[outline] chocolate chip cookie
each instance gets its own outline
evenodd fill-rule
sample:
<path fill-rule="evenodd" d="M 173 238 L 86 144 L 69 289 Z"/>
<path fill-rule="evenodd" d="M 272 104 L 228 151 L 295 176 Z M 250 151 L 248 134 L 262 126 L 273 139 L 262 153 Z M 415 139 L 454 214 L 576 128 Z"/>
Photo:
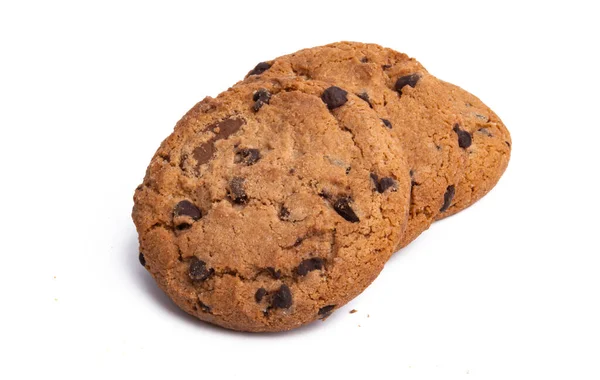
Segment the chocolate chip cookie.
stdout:
<path fill-rule="evenodd" d="M 411 171 L 412 183 L 410 213 L 407 231 L 399 246 L 405 246 L 427 228 L 434 220 L 463 209 L 487 192 L 498 180 L 507 164 L 510 145 L 510 138 L 504 125 L 480 102 L 472 100 L 473 110 L 465 109 L 471 95 L 458 87 L 452 86 L 430 75 L 420 63 L 404 54 L 377 45 L 349 42 L 341 42 L 325 46 L 307 49 L 260 64 L 247 74 L 247 78 L 282 76 L 321 80 L 344 87 L 355 94 L 377 113 L 395 140 L 400 142 L 406 153 Z M 481 113 L 481 117 L 490 117 L 490 129 L 481 124 L 488 121 L 475 116 L 475 108 L 487 110 Z M 479 128 L 495 130 L 489 135 L 479 132 Z M 493 158 L 485 154 L 492 151 Z"/>
<path fill-rule="evenodd" d="M 506 169 L 510 158 L 512 142 L 510 133 L 498 116 L 480 100 L 475 96 L 457 86 L 440 80 L 438 92 L 446 95 L 446 101 L 444 105 L 448 111 L 459 116 L 459 122 L 453 127 L 460 147 L 464 149 L 468 156 L 465 169 L 460 180 L 452 190 L 454 195 L 445 205 L 441 213 L 437 216 L 438 220 L 456 213 L 468 207 L 484 196 L 495 186 Z"/>
<path fill-rule="evenodd" d="M 327 316 L 364 290 L 376 277 L 402 237 L 408 215 L 411 180 L 402 150 L 387 131 L 387 126 L 365 101 L 346 88 L 314 81 L 272 77 L 268 79 L 251 78 L 214 98 L 206 98 L 191 109 L 177 124 L 174 131 L 162 144 L 152 159 L 143 182 L 135 191 L 133 217 L 139 236 L 141 262 L 165 292 L 185 311 L 205 321 L 231 329 L 247 331 L 278 331 L 291 329 Z"/>

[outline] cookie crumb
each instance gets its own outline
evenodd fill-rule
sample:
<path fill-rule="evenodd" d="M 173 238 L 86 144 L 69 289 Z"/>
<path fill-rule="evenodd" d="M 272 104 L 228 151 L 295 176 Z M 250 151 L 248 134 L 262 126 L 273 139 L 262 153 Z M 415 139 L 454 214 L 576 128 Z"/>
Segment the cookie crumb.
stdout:
<path fill-rule="evenodd" d="M 357 312 L 357 310 L 355 309 L 353 309 L 348 313 L 353 314 Z"/>
<path fill-rule="evenodd" d="M 370 314 L 367 314 L 367 318 L 370 318 Z"/>

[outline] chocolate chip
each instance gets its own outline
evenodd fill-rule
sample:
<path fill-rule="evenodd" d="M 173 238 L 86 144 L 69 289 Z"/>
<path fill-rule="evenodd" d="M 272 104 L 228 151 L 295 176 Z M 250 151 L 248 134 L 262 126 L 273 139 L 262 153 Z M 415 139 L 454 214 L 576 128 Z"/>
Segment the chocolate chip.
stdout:
<path fill-rule="evenodd" d="M 369 62 L 368 58 L 366 57 L 362 57 L 360 60 L 360 62 L 365 63 Z"/>
<path fill-rule="evenodd" d="M 144 255 L 142 252 L 139 252 L 139 261 L 141 265 L 145 267 L 146 263 Z"/>
<path fill-rule="evenodd" d="M 250 166 L 257 162 L 261 158 L 260 153 L 258 149 L 249 148 L 247 149 L 241 149 L 236 152 L 235 159 L 235 163 L 242 163 L 246 165 L 246 166 Z"/>
<path fill-rule="evenodd" d="M 333 206 L 335 211 L 346 220 L 350 222 L 355 223 L 360 221 L 358 217 L 355 213 L 350 206 L 351 200 L 347 197 L 342 197 L 335 202 Z"/>
<path fill-rule="evenodd" d="M 460 124 L 455 124 L 453 130 L 453 131 L 457 133 L 459 146 L 464 149 L 468 148 L 471 144 L 472 142 L 472 138 L 470 133 L 461 129 L 459 125 Z"/>
<path fill-rule="evenodd" d="M 261 287 L 261 288 L 258 289 L 255 294 L 255 299 L 257 303 L 260 303 L 264 297 L 267 293 L 266 289 Z"/>
<path fill-rule="evenodd" d="M 371 105 L 370 99 L 368 93 L 364 92 L 363 92 L 359 94 L 356 94 L 359 98 L 363 100 L 369 104 L 370 108 L 373 108 L 372 103 Z"/>
<path fill-rule="evenodd" d="M 175 206 L 174 211 L 174 216 L 187 216 L 191 218 L 195 221 L 199 220 L 202 216 L 202 213 L 200 209 L 188 200 L 182 200 Z"/>
<path fill-rule="evenodd" d="M 387 119 L 382 118 L 381 120 L 385 126 L 386 127 L 390 129 L 392 129 L 392 125 L 390 121 Z"/>
<path fill-rule="evenodd" d="M 347 92 L 344 90 L 336 86 L 331 86 L 324 91 L 321 97 L 322 101 L 327 105 L 328 109 L 332 110 L 343 105 L 347 102 Z"/>
<path fill-rule="evenodd" d="M 235 118 L 229 118 L 222 121 L 209 125 L 204 129 L 216 134 L 210 139 L 195 149 L 192 153 L 193 156 L 197 162 L 196 170 L 203 164 L 209 161 L 212 157 L 215 151 L 214 143 L 218 140 L 227 138 L 231 135 L 239 130 L 245 123 L 245 119 Z"/>
<path fill-rule="evenodd" d="M 182 231 L 188 229 L 192 227 L 192 225 L 188 223 L 183 222 L 178 224 L 174 227 L 178 230 Z"/>
<path fill-rule="evenodd" d="M 254 75 L 260 75 L 271 67 L 271 64 L 267 62 L 259 62 L 255 67 L 255 68 L 248 73 L 247 76 Z"/>
<path fill-rule="evenodd" d="M 311 258 L 309 259 L 303 260 L 300 264 L 296 269 L 296 273 L 300 276 L 306 276 L 310 271 L 319 270 L 323 269 L 324 263 L 323 259 L 316 257 L 315 258 Z"/>
<path fill-rule="evenodd" d="M 214 273 L 214 269 L 206 267 L 206 263 L 203 261 L 195 257 L 190 260 L 189 273 L 189 277 L 194 281 L 204 281 L 210 277 Z"/>
<path fill-rule="evenodd" d="M 507 141 L 505 141 L 505 143 L 510 149 L 511 147 L 511 143 Z"/>
<path fill-rule="evenodd" d="M 198 306 L 199 304 L 200 308 L 203 312 L 210 313 L 211 311 L 211 307 L 207 305 L 200 301 L 198 301 Z"/>
<path fill-rule="evenodd" d="M 348 175 L 350 173 L 351 169 L 350 165 L 349 168 L 348 166 L 345 170 L 345 174 Z"/>
<path fill-rule="evenodd" d="M 290 211 L 285 207 L 282 206 L 279 213 L 279 219 L 283 221 L 287 221 L 288 220 L 290 215 Z"/>
<path fill-rule="evenodd" d="M 370 176 L 373 182 L 374 182 L 375 188 L 379 193 L 384 193 L 387 189 L 392 188 L 392 191 L 397 191 L 397 184 L 395 180 L 389 177 L 386 177 L 379 179 L 378 175 L 374 173 L 371 173 Z"/>
<path fill-rule="evenodd" d="M 229 185 L 229 196 L 234 203 L 239 204 L 243 204 L 247 203 L 248 199 L 247 195 L 245 191 L 244 186 L 245 179 L 240 177 L 233 177 Z"/>
<path fill-rule="evenodd" d="M 382 65 L 382 69 L 385 70 L 389 69 L 393 66 L 390 64 L 384 64 L 386 65 Z"/>
<path fill-rule="evenodd" d="M 336 305 L 328 305 L 319 309 L 318 314 L 320 316 L 327 316 L 331 314 Z"/>
<path fill-rule="evenodd" d="M 378 192 L 381 193 L 385 192 L 386 190 L 391 188 L 392 190 L 390 191 L 397 191 L 397 184 L 395 180 L 389 177 L 384 177 L 379 181 L 378 188 Z"/>
<path fill-rule="evenodd" d="M 419 74 L 415 73 L 413 74 L 408 75 L 400 77 L 399 77 L 395 84 L 395 90 L 401 94 L 402 94 L 402 89 L 407 85 L 413 88 L 414 88 L 421 77 Z"/>
<path fill-rule="evenodd" d="M 271 305 L 272 308 L 289 308 L 292 304 L 292 296 L 290 288 L 284 284 L 273 294 Z"/>
<path fill-rule="evenodd" d="M 450 207 L 451 203 L 452 200 L 455 194 L 455 186 L 453 185 L 449 185 L 451 186 L 448 186 L 446 191 L 444 195 L 444 201 L 443 205 L 440 210 L 440 212 L 444 212 Z"/>
<path fill-rule="evenodd" d="M 281 276 L 281 271 L 279 270 L 274 270 L 276 269 L 272 267 L 268 267 L 264 269 L 269 273 L 271 277 L 275 279 L 279 279 Z"/>
<path fill-rule="evenodd" d="M 256 112 L 265 104 L 269 104 L 271 96 L 271 93 L 267 90 L 263 88 L 261 88 L 254 93 L 253 98 L 255 102 L 252 108 Z"/>
<path fill-rule="evenodd" d="M 225 139 L 239 130 L 241 126 L 245 124 L 245 120 L 240 118 L 229 118 L 217 123 L 210 125 L 207 129 L 215 133 L 215 140 Z"/>

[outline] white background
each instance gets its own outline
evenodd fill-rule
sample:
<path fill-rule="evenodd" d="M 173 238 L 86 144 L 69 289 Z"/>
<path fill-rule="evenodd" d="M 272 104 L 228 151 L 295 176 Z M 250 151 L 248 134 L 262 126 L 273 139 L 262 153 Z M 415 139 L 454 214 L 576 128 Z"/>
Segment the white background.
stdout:
<path fill-rule="evenodd" d="M 539 378 L 600 379 L 600 303 L 599 192 L 597 184 L 600 160 L 598 12 L 593 9 L 594 1 L 542 2 L 403 2 L 255 1 L 236 3 L 224 1 L 155 4 L 150 2 L 0 2 L 0 208 L 1 212 L 0 267 L 0 378 L 86 379 L 90 378 L 253 379 L 322 379 L 473 378 L 532 379 Z M 414 55 L 433 74 L 473 92 L 499 114 L 512 133 L 513 153 L 509 168 L 497 187 L 474 207 L 433 226 L 414 243 L 392 258 L 374 285 L 327 320 L 289 333 L 261 335 L 231 332 L 201 323 L 179 311 L 160 291 L 138 262 L 137 237 L 130 215 L 133 194 L 154 151 L 184 113 L 205 95 L 215 96 L 241 78 L 257 63 L 295 50 L 342 40 L 373 42 Z"/>

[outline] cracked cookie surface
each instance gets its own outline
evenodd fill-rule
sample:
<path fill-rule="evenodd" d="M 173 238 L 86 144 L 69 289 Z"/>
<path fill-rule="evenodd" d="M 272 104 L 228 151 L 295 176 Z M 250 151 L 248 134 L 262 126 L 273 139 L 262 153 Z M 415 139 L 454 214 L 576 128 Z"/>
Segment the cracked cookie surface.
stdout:
<path fill-rule="evenodd" d="M 260 64 L 247 75 L 248 79 L 287 76 L 326 81 L 352 92 L 368 104 L 380 117 L 391 134 L 402 146 L 406 154 L 411 173 L 412 183 L 410 213 L 406 232 L 398 248 L 406 245 L 424 231 L 435 220 L 459 211 L 484 195 L 497 181 L 508 163 L 509 147 L 504 141 L 511 141 L 508 132 L 499 119 L 491 116 L 494 130 L 493 138 L 474 133 L 480 128 L 481 120 L 472 120 L 475 108 L 484 109 L 483 115 L 493 115 L 481 102 L 472 101 L 473 110 L 466 110 L 465 106 L 472 95 L 461 89 L 441 81 L 429 74 L 421 64 L 404 54 L 377 45 L 352 42 L 341 42 L 324 46 L 307 49 Z M 492 159 L 484 152 L 493 152 Z"/>
<path fill-rule="evenodd" d="M 387 132 L 384 123 L 364 101 L 346 89 L 315 81 L 271 78 L 267 80 L 256 78 L 237 85 L 215 98 L 207 98 L 195 106 L 178 122 L 172 135 L 163 142 L 150 163 L 143 182 L 135 191 L 133 215 L 140 241 L 140 261 L 166 293 L 185 311 L 203 320 L 231 329 L 247 331 L 275 331 L 288 330 L 327 316 L 364 290 L 376 277 L 402 237 L 409 209 L 410 175 L 403 153 Z"/>

